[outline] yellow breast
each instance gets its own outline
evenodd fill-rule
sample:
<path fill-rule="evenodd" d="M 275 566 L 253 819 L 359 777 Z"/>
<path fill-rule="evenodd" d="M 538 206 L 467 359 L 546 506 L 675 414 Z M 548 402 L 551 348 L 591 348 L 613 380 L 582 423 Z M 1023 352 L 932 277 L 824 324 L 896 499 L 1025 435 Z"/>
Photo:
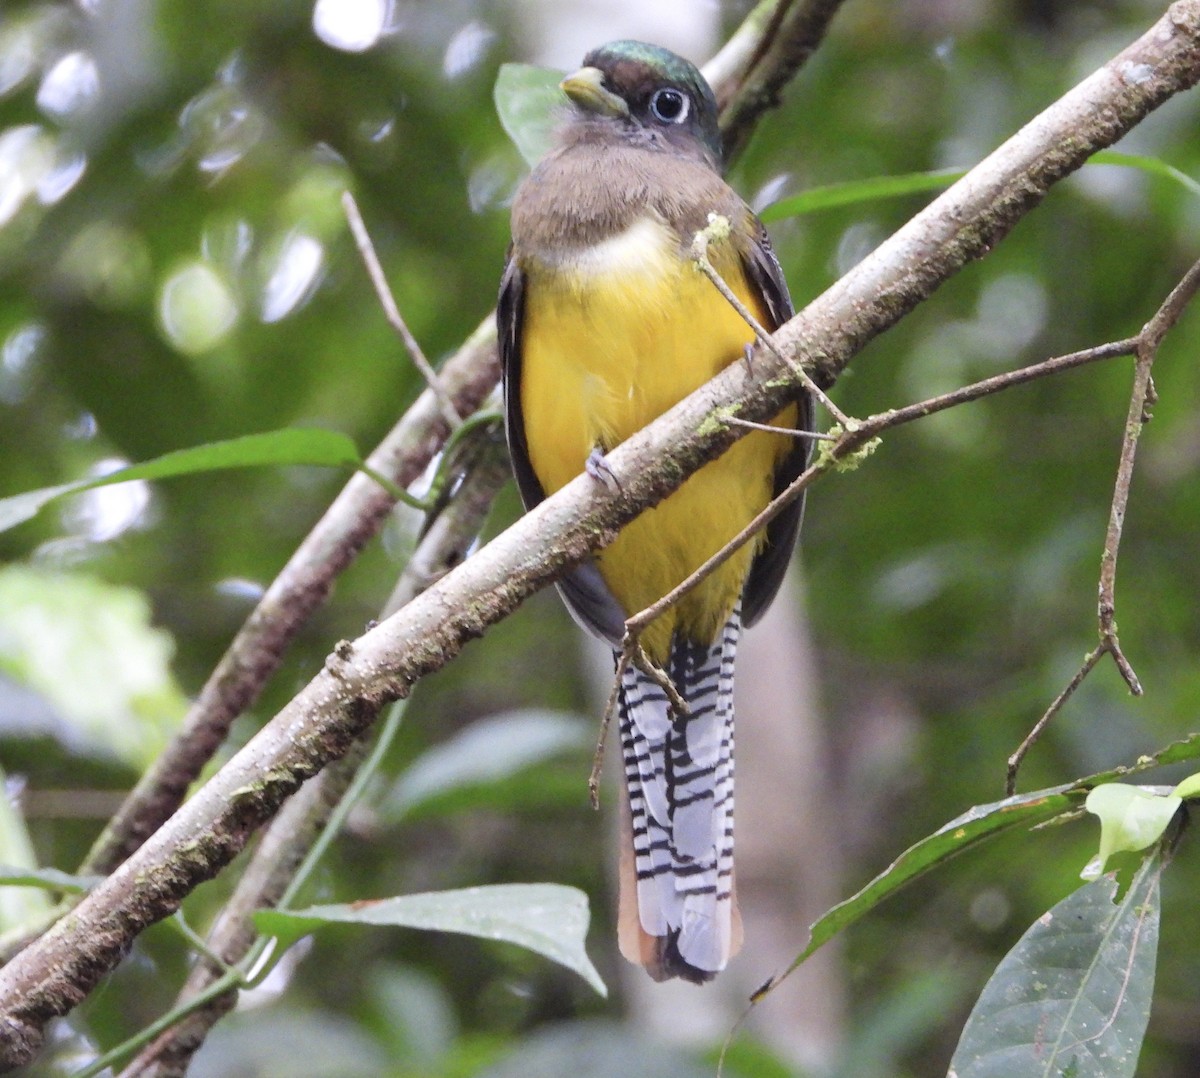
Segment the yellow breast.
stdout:
<path fill-rule="evenodd" d="M 526 276 L 520 396 L 531 465 L 547 494 L 554 492 L 581 472 L 592 449 L 610 450 L 740 357 L 754 332 L 680 250 L 676 235 L 660 221 L 644 217 L 618 236 L 552 263 L 522 264 Z M 628 615 L 660 598 L 740 530 L 770 499 L 775 467 L 790 446 L 787 437 L 755 433 L 740 440 L 725 455 L 701 469 L 670 497 L 629 524 L 597 560 L 604 580 Z M 739 596 L 753 551 L 747 547 L 651 627 L 642 642 L 657 661 L 664 660 L 672 631 L 706 644 L 715 638 Z M 752 294 L 736 257 L 713 251 L 718 270 L 743 301 L 762 320 L 766 313 Z M 777 424 L 794 424 L 794 407 L 776 417 Z"/>

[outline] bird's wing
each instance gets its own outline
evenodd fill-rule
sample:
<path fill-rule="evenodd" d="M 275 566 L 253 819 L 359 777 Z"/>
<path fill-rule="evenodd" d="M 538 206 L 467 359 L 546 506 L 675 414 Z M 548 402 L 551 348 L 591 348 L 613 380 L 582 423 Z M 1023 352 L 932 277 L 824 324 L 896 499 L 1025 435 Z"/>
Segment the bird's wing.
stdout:
<path fill-rule="evenodd" d="M 511 252 L 503 274 L 497 308 L 498 341 L 502 372 L 506 431 L 514 474 L 524 506 L 528 511 L 545 499 L 545 493 L 530 463 L 521 406 L 521 340 L 525 286 L 524 275 Z M 591 560 L 576 567 L 558 582 L 558 588 L 571 614 L 585 628 L 619 648 L 624 634 L 625 615 Z"/>
<path fill-rule="evenodd" d="M 790 560 L 803 517 L 804 499 L 803 494 L 771 521 L 766 530 L 766 541 L 753 561 L 743 594 L 743 624 L 751 626 L 763 615 L 778 591 Z M 794 312 L 784 275 L 764 228 L 756 221 L 756 231 L 744 260 L 744 266 L 750 284 L 762 298 L 770 319 L 764 328 L 773 331 L 789 319 Z M 811 439 L 796 438 L 794 447 L 775 472 L 773 495 L 778 495 L 808 466 L 811 449 Z M 814 421 L 812 397 L 805 391 L 798 399 L 797 430 L 812 430 Z"/>

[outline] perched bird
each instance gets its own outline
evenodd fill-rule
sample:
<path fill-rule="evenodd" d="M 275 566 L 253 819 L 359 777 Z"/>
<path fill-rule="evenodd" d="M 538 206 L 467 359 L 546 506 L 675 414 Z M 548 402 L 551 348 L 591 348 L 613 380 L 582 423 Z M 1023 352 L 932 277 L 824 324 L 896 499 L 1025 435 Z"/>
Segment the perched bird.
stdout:
<path fill-rule="evenodd" d="M 729 235 L 709 247 L 709 259 L 736 295 L 770 329 L 793 314 L 786 284 L 761 223 L 721 177 L 722 153 L 714 94 L 694 65 L 661 47 L 620 40 L 596 49 L 561 84 L 570 105 L 553 147 L 521 185 L 512 206 L 512 242 L 499 297 L 498 321 L 509 445 L 520 493 L 528 509 L 562 487 L 604 454 L 744 355 L 755 333 L 698 268 L 689 252 L 694 236 L 716 213 L 730 221 Z M 630 665 L 620 685 L 620 733 L 627 790 L 621 869 L 619 940 L 622 953 L 659 980 L 677 976 L 701 984 L 721 970 L 742 942 L 733 873 L 733 667 L 740 627 L 760 617 L 780 586 L 799 528 L 803 505 L 795 502 L 760 535 L 648 627 L 641 641 L 649 657 L 666 671 L 688 706 L 686 715 L 673 715 L 665 692 L 646 673 Z M 806 465 L 808 441 L 788 435 L 754 431 L 695 473 L 673 494 L 629 523 L 610 546 L 560 581 L 561 594 L 579 623 L 618 647 L 625 619 L 659 599 L 728 541 Z M 805 396 L 775 417 L 776 426 L 810 428 L 812 402 Z"/>

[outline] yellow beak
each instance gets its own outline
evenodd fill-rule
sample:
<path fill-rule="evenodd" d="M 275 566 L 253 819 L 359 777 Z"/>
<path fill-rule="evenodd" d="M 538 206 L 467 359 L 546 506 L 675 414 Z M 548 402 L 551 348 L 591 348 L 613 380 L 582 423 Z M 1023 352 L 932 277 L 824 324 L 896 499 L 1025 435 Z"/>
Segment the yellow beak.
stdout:
<path fill-rule="evenodd" d="M 592 67 L 585 67 L 561 80 L 560 87 L 571 101 L 583 110 L 597 115 L 621 118 L 628 118 L 630 114 L 628 106 L 624 99 L 604 87 L 603 82 L 604 75 L 599 69 Z"/>

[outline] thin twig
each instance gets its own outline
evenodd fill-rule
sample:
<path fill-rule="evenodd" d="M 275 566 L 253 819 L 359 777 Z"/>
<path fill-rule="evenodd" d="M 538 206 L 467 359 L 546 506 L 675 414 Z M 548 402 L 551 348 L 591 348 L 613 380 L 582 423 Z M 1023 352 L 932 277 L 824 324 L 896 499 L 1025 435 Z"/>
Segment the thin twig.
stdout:
<path fill-rule="evenodd" d="M 836 441 L 836 436 L 827 433 L 787 427 L 783 427 L 741 419 L 740 417 L 725 415 L 721 421 L 728 425 L 804 440 L 815 441 Z"/>
<path fill-rule="evenodd" d="M 1007 760 L 1006 792 L 1009 797 L 1014 793 L 1019 770 L 1025 756 L 1090 672 L 1105 655 L 1110 655 L 1132 695 L 1142 695 L 1143 689 L 1134 669 L 1122 650 L 1117 633 L 1115 595 L 1117 561 L 1133 474 L 1137 445 L 1143 426 L 1150 420 L 1149 410 L 1155 399 L 1151 370 L 1162 342 L 1200 288 L 1200 261 L 1196 261 L 1180 280 L 1137 336 L 1122 344 L 1133 344 L 1126 354 L 1136 355 L 1135 372 L 1101 561 L 1097 615 L 1099 643 L 1085 658 L 1081 667 Z"/>
<path fill-rule="evenodd" d="M 1101 565 L 1098 612 L 1099 629 L 1102 643 L 1106 643 L 1132 693 L 1141 696 L 1142 688 L 1118 645 L 1115 619 L 1115 584 L 1117 561 L 1132 479 L 1137 445 L 1142 429 L 1150 417 L 1149 409 L 1155 401 L 1151 371 L 1160 346 L 1168 331 L 1172 328 L 1200 287 L 1200 261 L 1196 261 L 1142 329 L 1137 339 L 1135 374 L 1129 405 Z"/>
<path fill-rule="evenodd" d="M 633 627 L 630 622 L 626 622 L 622 645 L 618 652 L 613 684 L 605 708 L 588 782 L 589 799 L 594 810 L 599 807 L 599 782 L 603 766 L 603 753 L 611 718 L 615 714 L 621 683 L 626 670 L 631 664 L 648 676 L 666 695 L 672 716 L 676 719 L 685 719 L 690 713 L 689 706 L 672 679 L 664 670 L 652 661 L 641 645 L 639 638 L 644 626 Z"/>
<path fill-rule="evenodd" d="M 843 428 L 852 429 L 856 421 L 845 415 L 813 380 L 806 370 L 792 358 L 784 355 L 771 339 L 770 333 L 763 327 L 754 315 L 736 295 L 712 264 L 708 256 L 708 247 L 710 242 L 723 240 L 728 236 L 730 227 L 728 219 L 716 214 L 710 214 L 708 226 L 694 234 L 691 251 L 692 257 L 698 268 L 738 313 L 753 331 L 760 345 L 766 348 L 795 371 L 805 388 L 816 397 Z"/>
<path fill-rule="evenodd" d="M 653 662 L 639 643 L 634 643 L 633 662 L 636 667 L 650 678 L 667 696 L 670 712 L 674 719 L 685 718 L 690 714 L 690 707 L 667 672 Z M 630 630 L 627 622 L 627 635 Z M 639 628 L 635 634 L 640 632 Z"/>
<path fill-rule="evenodd" d="M 989 395 L 1011 387 L 1095 361 L 1135 353 L 1138 338 L 1129 338 L 1046 360 L 1011 372 L 1007 372 L 913 404 L 873 415 L 857 421 L 853 430 L 840 430 L 829 435 L 831 439 L 815 462 L 778 495 L 735 536 L 678 585 L 656 602 L 627 620 L 626 630 L 638 632 L 706 578 L 763 528 L 822 474 L 832 469 L 845 466 L 847 460 L 873 444 L 886 430 Z"/>
<path fill-rule="evenodd" d="M 1102 644 L 1094 649 L 1085 656 L 1082 664 L 1068 684 L 1059 694 L 1009 758 L 1006 782 L 1006 795 L 1010 796 L 1014 793 L 1019 769 L 1024 757 L 1052 720 L 1062 709 L 1087 676 L 1108 651 Z"/>
<path fill-rule="evenodd" d="M 443 417 L 452 430 L 463 422 L 453 400 L 446 389 L 401 315 L 356 202 L 349 190 L 342 193 L 342 205 L 360 254 L 389 324 L 399 335 L 415 366 L 437 398 Z"/>
<path fill-rule="evenodd" d="M 625 642 L 617 657 L 613 684 L 608 697 L 602 718 L 588 781 L 589 799 L 592 808 L 597 811 L 600 807 L 599 794 L 599 784 L 602 771 L 605 746 L 612 719 L 616 712 L 623 676 L 632 659 L 633 651 L 628 634 Z"/>
<path fill-rule="evenodd" d="M 1132 479 L 1137 446 L 1144 423 L 1148 420 L 1149 395 L 1153 392 L 1151 374 L 1155 353 L 1139 341 L 1133 383 L 1101 561 L 1097 614 L 1101 649 L 1111 655 L 1132 695 L 1141 695 L 1144 689 L 1120 646 L 1115 617 L 1115 589 L 1117 562 Z"/>
<path fill-rule="evenodd" d="M 826 471 L 843 466 L 848 459 L 876 444 L 880 435 L 886 430 L 1036 379 L 1099 360 L 1134 354 L 1140 341 L 1136 336 L 1045 360 L 1015 371 L 1000 374 L 914 404 L 873 415 L 857 422 L 854 429 L 838 431 L 815 462 L 778 495 L 735 536 L 674 588 L 656 602 L 628 619 L 625 624 L 627 639 L 638 634 L 661 614 L 708 577 Z M 1047 714 L 1036 729 L 1038 733 L 1051 716 Z M 1066 702 L 1064 697 L 1055 710 Z"/>

